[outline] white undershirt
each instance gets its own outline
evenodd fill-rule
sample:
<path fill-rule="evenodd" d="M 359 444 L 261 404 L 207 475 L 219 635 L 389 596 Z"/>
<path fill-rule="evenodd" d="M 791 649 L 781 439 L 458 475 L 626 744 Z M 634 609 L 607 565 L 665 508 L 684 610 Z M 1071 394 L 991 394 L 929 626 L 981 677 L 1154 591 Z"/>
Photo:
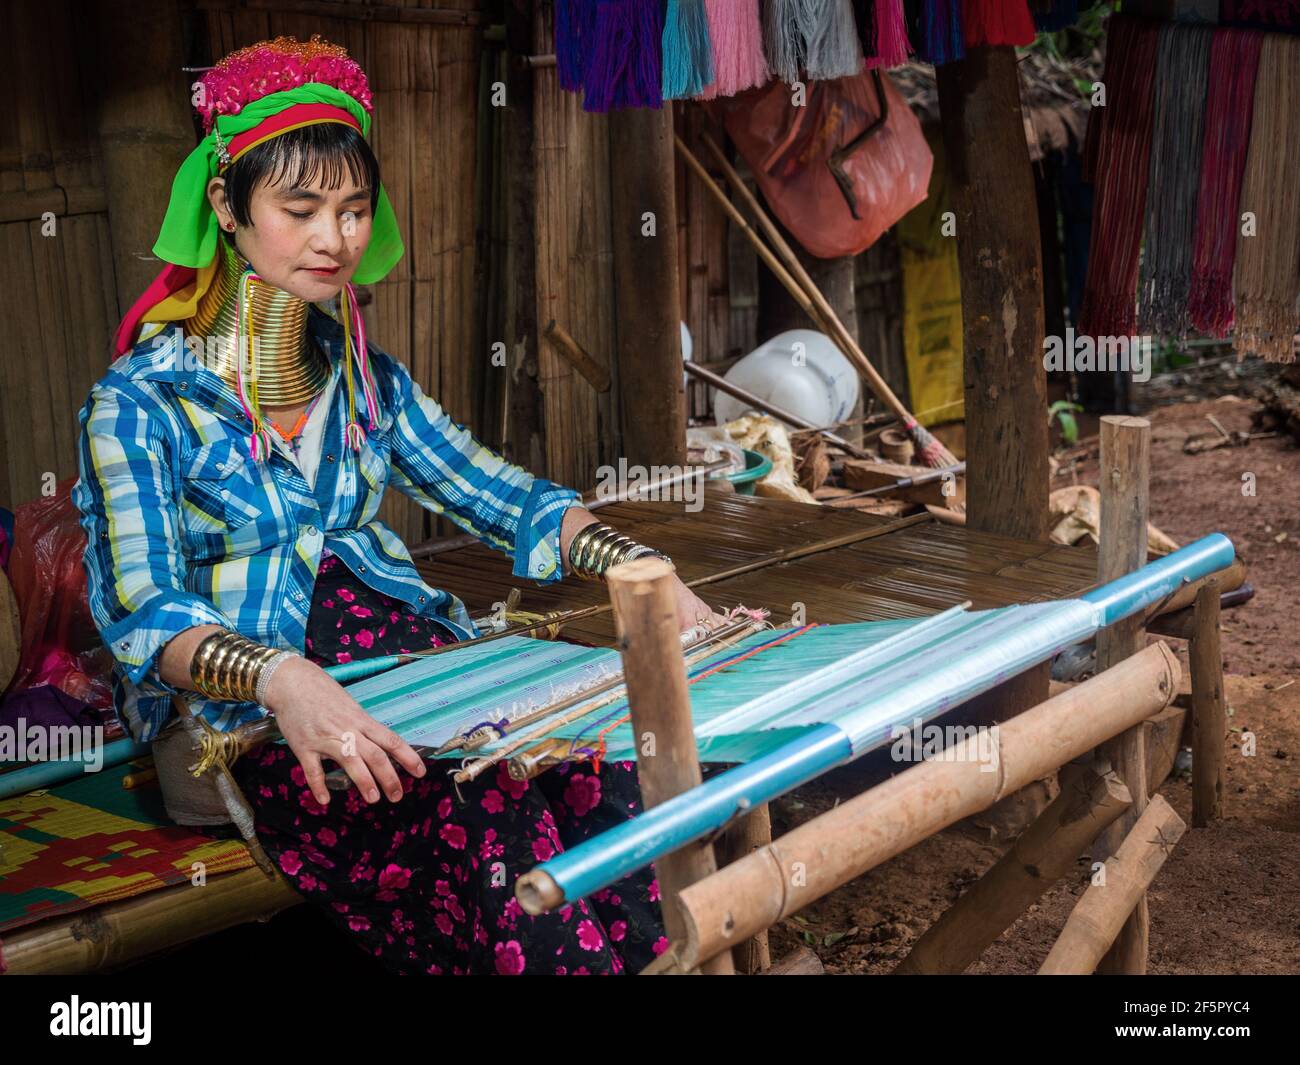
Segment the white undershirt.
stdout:
<path fill-rule="evenodd" d="M 308 417 L 299 441 L 299 448 L 296 456 L 290 445 L 272 427 L 271 436 L 274 444 L 283 454 L 297 465 L 304 478 L 313 491 L 323 448 L 323 434 L 329 415 L 338 375 L 333 373 Z"/>

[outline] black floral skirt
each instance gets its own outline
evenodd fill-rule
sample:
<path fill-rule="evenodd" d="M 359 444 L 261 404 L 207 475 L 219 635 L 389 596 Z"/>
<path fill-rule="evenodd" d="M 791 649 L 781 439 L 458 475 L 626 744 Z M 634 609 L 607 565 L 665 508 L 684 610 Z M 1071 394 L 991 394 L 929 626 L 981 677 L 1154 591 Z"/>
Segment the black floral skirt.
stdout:
<path fill-rule="evenodd" d="M 333 795 L 328 806 L 320 807 L 307 787 L 303 771 L 285 744 L 268 744 L 236 763 L 233 771 L 253 809 L 258 836 L 267 852 L 297 890 L 361 947 L 398 973 L 599 974 L 637 972 L 666 948 L 652 868 L 553 913 L 530 918 L 514 899 L 517 876 L 562 850 L 636 815 L 641 810 L 634 762 L 607 763 L 594 773 L 588 765 L 561 766 L 524 783 L 511 780 L 503 767 L 457 789 L 436 762 L 423 779 L 397 769 L 405 795 L 399 802 L 366 804 L 355 789 Z M 417 649 L 449 641 L 449 632 L 430 619 L 411 614 L 405 604 L 371 590 L 332 554 L 322 561 L 308 623 L 306 655 L 320 665 Z"/>

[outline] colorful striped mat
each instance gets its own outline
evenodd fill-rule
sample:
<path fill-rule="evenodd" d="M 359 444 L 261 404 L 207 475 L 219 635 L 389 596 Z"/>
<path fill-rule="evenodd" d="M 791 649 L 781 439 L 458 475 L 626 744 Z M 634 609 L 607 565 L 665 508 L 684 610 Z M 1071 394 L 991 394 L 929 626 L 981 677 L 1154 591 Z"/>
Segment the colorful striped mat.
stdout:
<path fill-rule="evenodd" d="M 121 779 L 137 769 L 129 762 L 50 789 L 0 799 L 0 931 L 190 881 L 200 861 L 207 877 L 253 866 L 253 861 L 242 841 L 209 838 L 169 822 L 156 783 L 126 791 Z"/>

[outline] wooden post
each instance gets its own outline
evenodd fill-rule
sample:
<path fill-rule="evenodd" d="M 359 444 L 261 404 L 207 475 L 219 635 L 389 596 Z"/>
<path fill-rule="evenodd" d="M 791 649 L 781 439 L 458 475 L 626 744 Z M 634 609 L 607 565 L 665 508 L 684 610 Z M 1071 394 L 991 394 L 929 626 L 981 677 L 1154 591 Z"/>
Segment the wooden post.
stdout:
<path fill-rule="evenodd" d="M 967 526 L 973 530 L 1038 541 L 1048 540 L 1049 458 L 1041 253 L 1036 194 L 1026 145 L 1015 50 L 1008 46 L 968 48 L 964 59 L 939 66 L 936 72 L 945 155 L 951 178 L 950 193 L 955 222 L 963 316 L 963 360 L 967 469 Z M 1051 668 L 1046 663 L 1020 675 L 971 703 L 970 712 L 978 722 L 1009 719 L 1046 699 Z"/>
<path fill-rule="evenodd" d="M 1123 416 L 1103 416 L 1100 426 L 1101 519 L 1098 581 L 1111 582 L 1144 565 L 1147 558 L 1148 494 L 1150 455 L 1150 425 L 1146 419 Z M 1124 782 L 1133 798 L 1133 805 L 1100 836 L 1100 857 L 1115 853 L 1147 806 L 1146 758 L 1143 727 L 1136 726 L 1102 746 L 1100 752 Z M 1146 969 L 1149 921 L 1145 896 L 1141 898 L 1098 971 L 1107 973 L 1143 974 Z M 1146 644 L 1141 615 L 1115 623 L 1097 634 L 1097 668 L 1100 673 L 1137 652 Z"/>
<path fill-rule="evenodd" d="M 638 752 L 638 779 L 644 807 L 650 808 L 702 783 L 671 583 L 672 565 L 659 558 L 645 558 L 611 568 L 606 575 L 612 600 L 624 670 L 631 721 Z M 693 844 L 660 859 L 655 865 L 667 938 L 679 942 L 686 933 L 677 898 L 682 889 L 718 870 L 712 846 L 708 841 Z M 710 974 L 729 974 L 735 972 L 730 954 L 726 952 L 700 968 Z"/>
<path fill-rule="evenodd" d="M 1163 797 L 1156 795 L 1116 853 L 1105 862 L 1105 882 L 1092 884 L 1077 903 L 1059 937 L 1039 971 L 1039 975 L 1087 975 L 1095 970 L 1115 938 L 1131 920 L 1130 915 L 1187 827 Z"/>
<path fill-rule="evenodd" d="M 726 866 L 772 843 L 770 812 L 769 804 L 764 803 L 726 830 L 719 840 L 717 849 L 719 866 Z M 765 929 L 733 947 L 732 954 L 737 973 L 751 975 L 767 970 L 772 966 L 768 933 Z"/>
<path fill-rule="evenodd" d="M 619 389 L 625 457 L 630 465 L 680 465 L 686 463 L 686 413 L 681 351 L 673 128 L 671 106 L 657 110 L 640 108 L 613 111 L 609 116 L 611 194 Z"/>
<path fill-rule="evenodd" d="M 1164 644 L 1158 644 L 999 726 L 996 733 L 971 737 L 943 759 L 922 762 L 789 832 L 759 850 L 682 891 L 678 901 L 688 925 L 687 936 L 673 947 L 677 967 L 687 970 L 733 946 L 951 824 L 980 811 L 1158 711 L 1172 699 L 1181 673 L 1177 659 Z M 986 748 L 990 737 L 995 740 L 995 757 Z"/>
<path fill-rule="evenodd" d="M 1224 778 L 1226 719 L 1220 638 L 1220 592 L 1217 582 L 1209 581 L 1199 589 L 1194 609 L 1192 634 L 1189 644 L 1192 704 L 1192 738 L 1193 754 L 1192 777 L 1192 823 L 1194 827 L 1203 827 L 1222 817 Z"/>
<path fill-rule="evenodd" d="M 95 51 L 102 59 L 99 84 L 98 136 L 102 156 L 114 261 L 114 273 L 119 311 L 126 312 L 153 280 L 162 265 L 152 254 L 177 170 L 197 142 L 190 110 L 190 83 L 199 76 L 183 73 L 182 35 L 178 5 L 167 0 L 101 0 L 96 6 Z"/>
<path fill-rule="evenodd" d="M 960 974 L 1026 910 L 1061 878 L 1071 872 L 1082 850 L 1132 803 L 1128 792 L 1117 776 L 1106 767 L 1072 765 L 1062 772 L 1061 793 L 1022 834 L 1015 845 L 921 936 L 906 958 L 894 969 L 895 975 Z"/>

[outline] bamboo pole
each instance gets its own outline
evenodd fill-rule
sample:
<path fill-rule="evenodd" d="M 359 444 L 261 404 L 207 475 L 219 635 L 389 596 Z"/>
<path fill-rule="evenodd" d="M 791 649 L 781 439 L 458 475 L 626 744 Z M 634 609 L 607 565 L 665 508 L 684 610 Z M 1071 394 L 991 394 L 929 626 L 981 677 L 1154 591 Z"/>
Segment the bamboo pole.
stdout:
<path fill-rule="evenodd" d="M 1122 416 L 1104 416 L 1100 424 L 1101 527 L 1098 560 L 1100 582 L 1113 581 L 1141 567 L 1147 558 L 1148 496 L 1150 461 L 1150 424 L 1146 419 Z M 1120 776 L 1133 798 L 1133 805 L 1100 836 L 1100 856 L 1114 854 L 1145 809 L 1149 792 L 1146 777 L 1145 733 L 1140 724 L 1102 746 L 1100 752 Z M 1145 973 L 1148 947 L 1149 919 L 1145 897 L 1141 898 L 1100 969 L 1105 972 L 1139 974 Z M 1097 669 L 1105 670 L 1140 650 L 1146 639 L 1140 614 L 1103 628 L 1097 635 Z"/>
<path fill-rule="evenodd" d="M 543 335 L 561 356 L 598 392 L 609 392 L 611 385 L 611 378 L 608 369 L 589 353 L 555 320 L 551 319 L 543 331 Z"/>
<path fill-rule="evenodd" d="M 726 830 L 719 839 L 717 849 L 719 865 L 724 867 L 772 843 L 770 811 L 769 804 L 763 803 Z M 749 975 L 756 974 L 771 969 L 771 957 L 768 933 L 766 929 L 735 945 L 731 952 L 738 973 Z"/>
<path fill-rule="evenodd" d="M 678 902 L 686 921 L 686 934 L 669 948 L 678 966 L 688 970 L 773 924 L 949 825 L 982 810 L 1167 705 L 1177 689 L 1180 671 L 1176 656 L 1160 642 L 1110 669 L 988 731 L 994 749 L 980 752 L 990 739 L 978 734 L 954 749 L 954 759 L 931 760 L 913 767 L 775 840 L 772 844 L 681 891 Z M 997 771 L 985 771 L 995 761 Z"/>
<path fill-rule="evenodd" d="M 702 783 L 686 676 L 679 640 L 672 584 L 673 566 L 660 558 L 644 558 L 611 568 L 606 574 L 618 632 L 632 725 L 638 748 L 638 780 L 644 807 L 650 808 Z M 711 842 L 701 841 L 662 858 L 656 865 L 665 928 L 670 939 L 680 937 L 684 929 L 677 899 L 681 890 L 718 869 Z M 723 954 L 700 968 L 710 974 L 733 974 L 731 955 Z"/>
<path fill-rule="evenodd" d="M 1052 885 L 1072 871 L 1080 854 L 1096 836 L 1131 804 L 1131 796 L 1117 776 L 1101 763 L 1072 765 L 1063 770 L 1060 794 L 1022 834 L 1015 845 L 925 932 L 893 973 L 900 975 L 961 973 Z"/>
<path fill-rule="evenodd" d="M 1192 704 L 1192 823 L 1194 827 L 1203 827 L 1222 818 L 1225 762 L 1226 707 L 1224 698 L 1222 660 L 1220 648 L 1220 592 L 1216 582 L 1210 580 L 1198 592 L 1193 614 L 1193 630 L 1189 645 Z"/>
<path fill-rule="evenodd" d="M 1104 879 L 1091 885 L 1076 905 L 1056 942 L 1039 971 L 1039 975 L 1087 975 L 1095 970 L 1143 897 L 1147 888 L 1186 829 L 1185 824 L 1163 797 L 1156 795 L 1115 854 L 1106 860 Z"/>

